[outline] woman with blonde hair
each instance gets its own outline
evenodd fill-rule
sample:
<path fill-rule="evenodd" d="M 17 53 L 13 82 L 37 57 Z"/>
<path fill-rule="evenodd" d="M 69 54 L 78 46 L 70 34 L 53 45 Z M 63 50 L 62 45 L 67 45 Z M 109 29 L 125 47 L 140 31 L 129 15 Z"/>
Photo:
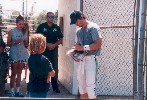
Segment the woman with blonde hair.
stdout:
<path fill-rule="evenodd" d="M 45 51 L 46 45 L 46 39 L 43 35 L 39 34 L 32 34 L 30 38 L 29 45 L 29 47 L 28 48 L 31 54 L 28 60 L 28 65 L 30 72 L 29 78 L 29 82 L 27 88 L 28 94 L 29 92 L 29 97 L 42 98 L 46 98 L 47 94 L 47 93 L 49 90 L 50 85 L 50 81 L 51 77 L 54 77 L 55 73 L 55 71 L 53 70 L 51 62 L 49 61 L 47 57 L 46 57 L 41 54 Z"/>

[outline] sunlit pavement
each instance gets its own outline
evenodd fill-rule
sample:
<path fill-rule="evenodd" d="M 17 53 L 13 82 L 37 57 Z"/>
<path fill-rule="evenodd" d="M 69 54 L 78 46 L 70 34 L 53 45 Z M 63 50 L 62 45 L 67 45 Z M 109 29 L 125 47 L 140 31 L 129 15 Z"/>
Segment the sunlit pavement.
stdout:
<path fill-rule="evenodd" d="M 47 99 L 48 98 L 58 98 L 56 99 L 61 98 L 63 99 L 64 97 L 66 100 L 66 98 L 70 99 L 74 99 L 78 96 L 70 94 L 59 82 L 59 88 L 61 93 L 54 93 L 52 90 L 52 86 L 49 92 L 48 93 Z M 21 91 L 25 96 L 24 98 L 28 98 L 27 92 L 26 87 L 27 89 L 28 76 L 29 78 L 28 74 L 29 76 L 29 70 L 27 70 L 27 75 L 26 79 L 24 79 L 25 77 L 25 70 L 23 70 L 22 74 L 21 78 L 22 76 L 21 87 L 20 89 Z M 9 87 L 10 83 L 10 78 L 8 78 L 7 82 L 5 86 L 6 86 L 6 90 L 5 97 L 8 97 L 9 95 L 10 85 Z M 10 72 L 12 71 L 9 71 L 9 74 L 12 74 Z"/>

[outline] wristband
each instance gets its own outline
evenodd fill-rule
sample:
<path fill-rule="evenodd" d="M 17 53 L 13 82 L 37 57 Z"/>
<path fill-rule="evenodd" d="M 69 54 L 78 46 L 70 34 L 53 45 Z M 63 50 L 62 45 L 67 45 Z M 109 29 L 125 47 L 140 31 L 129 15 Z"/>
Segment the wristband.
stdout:
<path fill-rule="evenodd" d="M 90 46 L 88 45 L 84 45 L 84 50 L 90 50 Z"/>

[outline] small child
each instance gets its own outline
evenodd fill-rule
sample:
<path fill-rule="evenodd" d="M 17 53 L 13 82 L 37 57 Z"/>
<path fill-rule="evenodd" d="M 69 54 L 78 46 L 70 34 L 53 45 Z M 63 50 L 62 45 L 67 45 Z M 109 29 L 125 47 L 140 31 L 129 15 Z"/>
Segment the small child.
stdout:
<path fill-rule="evenodd" d="M 42 98 L 46 98 L 47 94 L 47 93 L 49 90 L 50 85 L 50 81 L 51 77 L 54 77 L 55 75 L 55 73 L 52 67 L 52 65 L 50 61 L 49 61 L 47 57 L 44 56 L 40 53 L 43 53 L 46 47 L 46 39 L 43 35 L 39 34 L 32 34 L 32 36 L 30 38 L 29 46 L 28 48 L 31 54 L 28 60 L 28 65 L 30 72 L 29 78 L 29 82 L 27 88 L 28 94 L 29 92 L 29 97 Z"/>
<path fill-rule="evenodd" d="M 8 68 L 8 60 L 9 58 L 7 53 L 5 52 L 4 51 L 4 50 L 6 46 L 7 45 L 3 42 L 0 42 L 0 96 L 4 96 L 5 88 L 5 84 L 7 81 L 6 76 L 7 78 Z"/>

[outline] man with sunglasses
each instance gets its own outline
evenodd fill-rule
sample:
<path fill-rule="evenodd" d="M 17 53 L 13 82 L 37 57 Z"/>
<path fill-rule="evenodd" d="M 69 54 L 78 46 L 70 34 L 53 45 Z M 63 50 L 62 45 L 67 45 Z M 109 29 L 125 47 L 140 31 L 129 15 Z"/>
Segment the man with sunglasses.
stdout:
<path fill-rule="evenodd" d="M 42 54 L 45 55 L 50 60 L 53 66 L 53 68 L 55 71 L 55 77 L 52 77 L 51 80 L 52 87 L 54 92 L 59 93 L 60 93 L 60 91 L 58 87 L 58 81 L 57 83 L 58 79 L 58 45 L 60 45 L 62 43 L 63 39 L 63 35 L 61 31 L 59 26 L 56 24 L 54 24 L 54 22 L 55 16 L 53 12 L 48 12 L 46 16 L 46 22 L 39 25 L 37 29 L 37 33 L 41 33 L 42 34 L 46 37 L 47 45 L 45 52 Z"/>

